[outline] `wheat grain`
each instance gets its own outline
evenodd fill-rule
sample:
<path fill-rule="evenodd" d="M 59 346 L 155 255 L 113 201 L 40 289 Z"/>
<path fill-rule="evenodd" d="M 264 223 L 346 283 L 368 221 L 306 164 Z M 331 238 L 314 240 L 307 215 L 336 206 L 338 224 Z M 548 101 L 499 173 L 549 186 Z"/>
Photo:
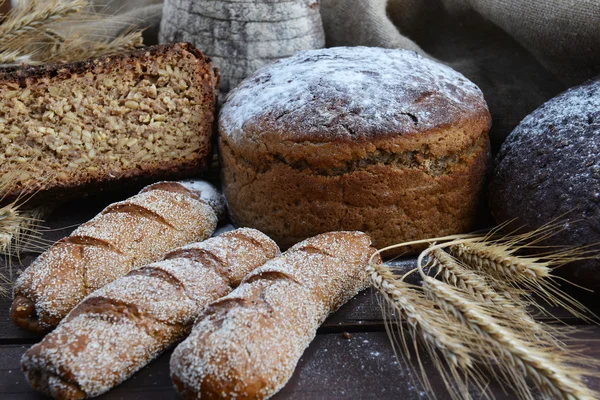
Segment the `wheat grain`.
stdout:
<path fill-rule="evenodd" d="M 498 306 L 510 306 L 510 301 L 502 295 L 497 292 L 488 284 L 484 278 L 459 264 L 459 262 L 446 252 L 439 248 L 431 249 L 429 254 L 433 268 L 437 268 L 437 273 L 447 282 L 470 293 L 473 297 L 482 302 Z"/>
<path fill-rule="evenodd" d="M 485 363 L 489 360 L 490 351 L 500 359 L 499 368 L 504 369 L 505 376 L 510 377 L 511 381 L 517 384 L 517 391 L 524 398 L 534 398 L 523 377 L 530 377 L 542 393 L 552 398 L 569 399 L 593 399 L 598 397 L 582 383 L 582 377 L 577 370 L 566 364 L 565 359 L 557 351 L 536 345 L 520 337 L 518 332 L 503 326 L 499 322 L 477 303 L 467 298 L 447 284 L 428 276 L 424 276 L 424 288 L 426 292 L 444 311 L 461 321 L 465 327 L 469 328 L 479 336 L 488 339 L 489 349 L 481 344 L 471 346 L 471 350 L 478 349 L 480 354 L 479 360 Z"/>
<path fill-rule="evenodd" d="M 132 32 L 127 32 L 112 39 L 102 41 L 92 40 L 88 37 L 84 35 L 79 36 L 65 40 L 63 44 L 56 46 L 43 58 L 48 61 L 61 61 L 78 60 L 113 54 L 134 49 L 139 47 L 143 44 L 142 31 L 134 31 Z"/>
<path fill-rule="evenodd" d="M 0 37 L 2 37 L 3 47 L 15 40 L 37 31 L 46 26 L 50 25 L 84 9 L 89 4 L 84 0 L 73 0 L 67 1 L 53 0 L 47 2 L 29 1 L 25 6 L 15 9 L 8 14 L 5 20 L 0 26 Z"/>
<path fill-rule="evenodd" d="M 433 392 L 420 357 L 418 342 L 422 345 L 436 367 L 452 398 L 457 399 L 469 398 L 469 385 L 475 385 L 484 391 L 484 379 L 474 364 L 469 350 L 461 340 L 465 335 L 456 329 L 460 326 L 455 321 L 451 321 L 436 307 L 434 303 L 425 297 L 419 287 L 408 284 L 395 276 L 387 266 L 370 264 L 367 269 L 373 285 L 382 296 L 382 312 L 386 330 L 396 356 L 399 361 L 405 359 L 410 367 L 411 356 L 410 343 L 414 349 L 420 372 L 420 381 L 428 391 Z M 407 333 L 402 322 L 406 322 Z"/>
<path fill-rule="evenodd" d="M 142 46 L 142 31 L 130 22 L 122 22 L 121 34 L 114 36 L 101 32 L 104 26 L 116 27 L 120 24 L 118 17 L 107 15 L 100 12 L 90 12 L 89 2 L 85 0 L 52 0 L 43 2 L 32 1 L 12 11 L 7 15 L 6 20 L 0 27 L 0 36 L 3 40 L 0 44 L 0 64 L 16 64 L 26 62 L 30 64 L 53 62 L 69 62 L 118 53 Z"/>
<path fill-rule="evenodd" d="M 7 254 L 11 252 L 11 245 L 14 237 L 19 231 L 19 227 L 22 222 L 22 217 L 15 208 L 14 205 L 8 205 L 0 208 L 0 254 Z"/>
<path fill-rule="evenodd" d="M 447 355 L 447 357 L 455 365 L 461 367 L 470 367 L 472 363 L 467 351 L 462 344 L 447 335 L 445 331 L 438 326 L 427 311 L 433 309 L 426 307 L 432 304 L 422 304 L 427 301 L 419 297 L 417 292 L 412 289 L 410 284 L 394 279 L 393 273 L 385 265 L 370 265 L 368 268 L 374 287 L 387 295 L 393 302 L 394 306 L 406 320 L 406 321 L 415 331 L 420 333 L 423 340 Z"/>
<path fill-rule="evenodd" d="M 471 239 L 467 239 L 463 241 L 457 241 L 446 244 L 452 255 L 466 264 L 484 273 L 488 274 L 498 282 L 506 282 L 518 288 L 524 286 L 550 304 L 562 307 L 575 316 L 587 322 L 594 322 L 599 319 L 581 303 L 564 292 L 552 279 L 551 271 L 555 268 L 577 259 L 580 249 L 569 249 L 551 254 L 547 254 L 542 257 L 522 257 L 514 255 L 518 248 L 496 241 L 488 243 Z M 538 305 L 537 307 L 540 311 L 545 312 L 544 308 Z M 586 258 L 580 255 L 581 259 Z"/>
<path fill-rule="evenodd" d="M 470 265 L 486 272 L 497 278 L 508 280 L 514 282 L 521 282 L 531 280 L 538 280 L 550 277 L 550 263 L 535 257 L 518 257 L 512 254 L 514 251 L 508 246 L 500 244 L 488 244 L 484 242 L 466 241 L 465 242 L 452 245 L 449 249 L 452 255 Z"/>

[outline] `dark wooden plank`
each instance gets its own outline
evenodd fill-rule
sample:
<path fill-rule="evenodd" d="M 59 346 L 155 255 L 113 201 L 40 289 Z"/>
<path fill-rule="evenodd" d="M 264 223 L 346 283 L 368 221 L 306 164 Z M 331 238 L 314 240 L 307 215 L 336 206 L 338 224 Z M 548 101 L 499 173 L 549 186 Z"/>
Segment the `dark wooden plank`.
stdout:
<path fill-rule="evenodd" d="M 7 0 L 0 0 L 0 14 L 5 14 L 9 12 L 11 8 L 11 1 Z M 0 16 L 0 22 L 2 21 L 3 17 L 4 16 Z"/>
<path fill-rule="evenodd" d="M 381 319 L 381 312 L 377 301 L 377 297 L 372 290 L 367 290 L 356 297 L 330 317 L 323 325 L 320 332 L 341 332 L 380 331 L 384 328 Z M 83 200 L 76 200 L 58 207 L 47 219 L 46 225 L 52 229 L 44 232 L 44 239 L 55 241 L 67 235 L 80 223 L 90 219 L 103 209 L 107 205 L 124 197 L 113 194 L 107 195 L 90 197 Z M 0 344 L 33 343 L 40 340 L 41 336 L 27 332 L 14 326 L 10 321 L 9 315 L 10 299 L 0 299 Z M 415 257 L 392 261 L 392 263 L 400 275 L 415 267 Z M 564 323 L 575 324 L 581 322 L 559 309 L 555 309 L 551 312 Z M 15 267 L 16 271 L 24 269 L 37 255 L 27 254 L 22 257 L 23 264 Z M 587 299 L 585 304 L 589 305 L 600 315 L 600 297 L 596 298 Z M 415 273 L 412 283 L 418 283 L 418 277 Z M 0 271 L 7 269 L 1 265 L 0 265 Z M 541 317 L 542 320 L 548 320 L 548 317 Z"/>
<path fill-rule="evenodd" d="M 424 397 L 421 387 L 414 382 L 414 372 L 402 363 L 397 362 L 385 333 L 381 332 L 354 333 L 350 339 L 346 339 L 340 334 L 319 334 L 303 356 L 292 378 L 274 399 L 353 399 L 357 398 L 398 399 L 420 399 Z M 133 400 L 175 399 L 177 396 L 171 385 L 168 369 L 170 350 L 128 380 L 100 398 L 106 400 L 124 399 Z M 30 400 L 43 398 L 30 388 L 19 368 L 19 359 L 28 346 L 16 345 L 0 346 L 0 399 Z M 589 348 L 588 356 L 600 361 L 600 347 L 596 345 L 600 335 L 600 327 L 590 327 L 575 334 L 578 346 L 587 344 Z M 437 378 L 430 361 L 424 356 L 425 368 L 438 398 L 448 398 L 443 385 Z M 498 399 L 513 399 L 513 395 L 505 395 L 497 382 L 492 382 L 489 386 Z M 589 381 L 589 386 L 596 390 L 600 390 L 600 377 Z"/>
<path fill-rule="evenodd" d="M 368 289 L 360 293 L 327 319 L 321 327 L 319 333 L 350 332 L 383 331 L 384 327 L 377 295 L 373 289 Z M 41 340 L 41 335 L 25 331 L 13 325 L 9 315 L 11 299 L 0 299 L 0 344 L 9 344 L 34 343 Z M 547 322 L 556 322 L 557 318 L 564 323 L 574 325 L 582 323 L 564 311 L 559 309 L 552 309 L 552 314 L 556 317 L 541 316 L 537 319 Z M 598 308 L 596 304 L 596 311 L 598 314 Z"/>

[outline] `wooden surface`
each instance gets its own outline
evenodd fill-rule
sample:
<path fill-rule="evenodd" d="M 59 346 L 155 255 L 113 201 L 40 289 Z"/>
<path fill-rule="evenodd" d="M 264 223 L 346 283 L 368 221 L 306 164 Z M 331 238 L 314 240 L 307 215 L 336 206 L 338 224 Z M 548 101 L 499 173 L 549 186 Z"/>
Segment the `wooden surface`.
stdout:
<path fill-rule="evenodd" d="M 387 339 L 376 296 L 370 289 L 361 293 L 329 318 L 320 329 L 316 338 L 304 354 L 291 380 L 274 399 L 419 399 L 427 397 L 416 380 L 417 375 L 402 362 L 398 362 Z M 0 399 L 38 399 L 45 398 L 31 389 L 20 370 L 20 356 L 33 344 L 40 340 L 42 336 L 24 331 L 12 325 L 9 316 L 10 299 L 0 300 Z M 130 379 L 99 398 L 104 399 L 174 399 L 178 396 L 171 385 L 168 368 L 170 350 L 136 374 Z M 66 235 L 73 229 L 73 225 L 91 218 L 113 199 L 106 197 L 99 197 L 68 204 L 59 208 L 48 218 L 47 225 L 55 230 L 44 233 L 46 238 L 56 240 Z M 586 354 L 600 362 L 600 327 L 586 325 L 559 310 L 553 310 L 554 315 L 567 324 L 574 327 L 573 342 L 577 348 L 586 348 Z M 435 371 L 428 359 L 424 358 L 425 367 L 438 399 L 448 398 L 443 385 L 436 377 Z M 490 389 L 498 399 L 513 399 L 513 395 L 504 393 L 499 383 L 491 382 Z M 412 260 L 397 261 L 398 269 L 409 269 L 413 264 Z M 600 369 L 597 378 L 589 381 L 589 386 L 600 391 Z M 25 266 L 34 258 L 33 254 L 22 257 Z M 600 309 L 598 302 L 592 301 L 590 305 L 599 313 Z"/>

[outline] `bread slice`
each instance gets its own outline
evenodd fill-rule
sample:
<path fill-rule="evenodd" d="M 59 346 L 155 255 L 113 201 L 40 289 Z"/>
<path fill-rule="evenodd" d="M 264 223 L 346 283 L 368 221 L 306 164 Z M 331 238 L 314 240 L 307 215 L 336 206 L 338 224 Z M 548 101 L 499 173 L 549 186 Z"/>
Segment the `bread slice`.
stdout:
<path fill-rule="evenodd" d="M 213 64 L 189 43 L 149 47 L 128 53 L 75 63 L 0 70 L 0 175 L 12 171 L 20 171 L 7 198 L 13 197 L 23 192 L 46 191 L 63 195 L 83 190 L 88 192 L 117 180 L 129 182 L 133 178 L 169 179 L 194 174 L 208 166 L 215 115 L 215 106 L 219 75 Z"/>

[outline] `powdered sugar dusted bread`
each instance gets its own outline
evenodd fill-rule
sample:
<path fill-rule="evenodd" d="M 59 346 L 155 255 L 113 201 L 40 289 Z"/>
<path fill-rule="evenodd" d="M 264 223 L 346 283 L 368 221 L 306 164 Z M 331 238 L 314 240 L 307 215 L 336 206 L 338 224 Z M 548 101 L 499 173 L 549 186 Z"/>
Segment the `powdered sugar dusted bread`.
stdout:
<path fill-rule="evenodd" d="M 249 273 L 280 252 L 277 245 L 265 235 L 255 230 L 244 228 L 175 250 L 167 255 L 164 260 L 137 269 L 98 290 L 79 303 L 57 328 L 25 353 L 22 359 L 22 367 L 28 380 L 36 390 L 60 399 L 80 399 L 99 395 L 126 379 L 166 349 L 189 333 L 195 319 L 209 303 L 225 295 Z"/>
<path fill-rule="evenodd" d="M 409 51 L 375 48 L 355 47 L 307 51 L 263 68 L 231 92 L 220 114 L 219 133 L 225 195 L 235 224 L 259 228 L 285 247 L 316 234 L 341 229 L 365 231 L 371 235 L 376 247 L 409 240 L 468 231 L 473 225 L 488 160 L 488 131 L 490 127 L 490 115 L 481 91 L 463 76 L 447 67 Z"/>
<path fill-rule="evenodd" d="M 218 222 L 217 211 L 207 201 L 203 200 L 201 190 L 188 190 L 190 183 L 162 182 L 148 187 L 138 194 L 124 201 L 112 204 L 90 221 L 81 225 L 69 236 L 59 241 L 32 263 L 17 280 L 14 290 L 14 301 L 10 311 L 13 321 L 22 328 L 35 331 L 45 331 L 55 326 L 84 297 L 135 268 L 160 259 L 166 251 L 188 243 L 206 239 L 211 236 Z M 213 198 L 216 193 L 212 187 Z"/>
<path fill-rule="evenodd" d="M 560 230 L 546 240 L 544 244 L 554 246 L 587 246 L 590 251 L 597 249 L 600 242 L 600 132 L 600 79 L 571 89 L 547 102 L 524 119 L 508 137 L 497 157 L 490 189 L 490 205 L 497 222 L 513 221 L 514 227 L 530 230 L 539 228 L 558 218 L 563 224 Z M 595 290 L 596 294 L 600 291 L 600 274 L 598 270 L 599 260 L 594 257 L 556 269 L 556 273 L 581 286 Z"/>
<path fill-rule="evenodd" d="M 327 316 L 368 285 L 366 265 L 374 250 L 368 236 L 359 232 L 333 232 L 314 237 L 296 245 L 279 257 L 269 261 L 248 275 L 237 289 L 225 297 L 211 304 L 199 319 L 190 336 L 175 349 L 171 359 L 171 374 L 177 389 L 184 398 L 206 399 L 225 398 L 248 399 L 263 399 L 271 396 L 284 386 L 291 376 L 300 357 L 315 335 L 317 329 Z"/>

